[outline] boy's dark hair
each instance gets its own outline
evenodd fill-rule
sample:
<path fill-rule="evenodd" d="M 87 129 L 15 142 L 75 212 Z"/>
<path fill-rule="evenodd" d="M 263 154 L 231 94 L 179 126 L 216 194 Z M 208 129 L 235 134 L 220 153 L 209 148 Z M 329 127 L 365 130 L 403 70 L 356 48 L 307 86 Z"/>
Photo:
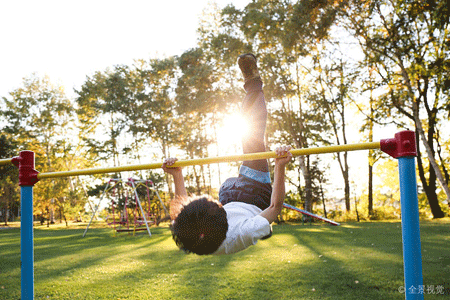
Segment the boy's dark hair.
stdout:
<path fill-rule="evenodd" d="M 193 200 L 185 205 L 173 222 L 171 228 L 173 238 L 179 248 L 188 253 L 192 252 L 201 255 L 211 254 L 216 251 L 225 239 L 228 229 L 228 225 L 226 212 L 220 203 L 209 197 L 201 196 L 203 197 Z"/>

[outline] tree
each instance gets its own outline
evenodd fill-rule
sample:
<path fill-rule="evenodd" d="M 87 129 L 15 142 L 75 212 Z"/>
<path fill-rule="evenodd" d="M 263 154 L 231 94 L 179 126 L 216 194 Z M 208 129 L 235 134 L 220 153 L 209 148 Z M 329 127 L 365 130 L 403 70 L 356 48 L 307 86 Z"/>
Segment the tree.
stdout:
<path fill-rule="evenodd" d="M 129 85 L 135 89 L 134 95 L 126 100 L 127 104 L 122 111 L 127 115 L 127 122 L 130 131 L 136 139 L 140 140 L 156 142 L 160 144 L 162 155 L 166 157 L 169 153 L 169 141 L 173 140 L 176 136 L 176 132 L 174 132 L 175 104 L 173 97 L 176 81 L 176 57 L 172 57 L 164 59 L 152 59 L 147 62 L 142 60 L 129 74 Z"/>
<path fill-rule="evenodd" d="M 337 26 L 346 30 L 358 40 L 367 62 L 377 71 L 379 86 L 387 90 L 383 97 L 377 97 L 387 112 L 383 117 L 394 118 L 403 127 L 407 126 L 402 120 L 409 119 L 413 124 L 425 148 L 430 166 L 430 173 L 428 181 L 424 175 L 421 157 L 418 157 L 420 177 L 434 217 L 443 217 L 436 194 L 436 177 L 450 200 L 450 192 L 435 159 L 435 146 L 433 142 L 437 127 L 443 114 L 449 108 L 448 91 L 448 34 L 449 18 L 448 1 L 429 1 L 425 2 L 393 0 L 381 1 L 317 1 L 303 0 L 297 2 L 294 7 L 297 13 L 293 19 L 294 29 L 291 34 L 295 40 L 296 36 L 305 36 L 311 40 L 326 37 Z M 419 115 L 426 112 L 427 120 L 422 120 Z M 446 166 L 441 165 L 442 170 Z"/>
<path fill-rule="evenodd" d="M 435 141 L 436 129 L 448 104 L 448 89 L 444 84 L 448 71 L 445 61 L 448 60 L 448 33 L 449 21 L 446 1 L 433 1 L 425 3 L 406 1 L 365 1 L 364 5 L 356 2 L 352 10 L 347 10 L 344 15 L 348 20 L 345 25 L 359 39 L 362 49 L 372 65 L 376 67 L 380 81 L 384 84 L 388 91 L 380 100 L 390 104 L 391 115 L 405 117 L 413 122 L 418 137 L 422 140 L 430 166 L 428 181 L 424 173 L 422 154 L 418 154 L 418 165 L 420 178 L 434 217 L 439 218 L 445 216 L 440 208 L 436 190 L 436 179 L 438 179 L 447 196 L 450 201 L 450 192 L 435 158 Z M 422 120 L 420 116 L 421 111 L 426 113 L 426 119 Z M 444 164 L 440 167 L 445 169 Z"/>
<path fill-rule="evenodd" d="M 76 100 L 78 104 L 77 114 L 81 124 L 81 140 L 85 142 L 88 152 L 94 155 L 99 160 L 107 160 L 112 159 L 112 164 L 115 166 L 119 165 L 120 155 L 126 146 L 119 143 L 119 138 L 125 131 L 126 118 L 121 111 L 126 105 L 126 101 L 130 96 L 129 83 L 127 79 L 129 70 L 128 66 L 115 66 L 114 71 L 97 72 L 91 77 L 87 77 L 86 82 L 82 85 L 80 90 L 76 90 L 77 96 Z"/>
<path fill-rule="evenodd" d="M 334 144 L 339 145 L 348 143 L 346 127 L 347 123 L 347 118 L 346 110 L 351 98 L 352 83 L 354 82 L 355 74 L 348 73 L 349 69 L 342 60 L 337 63 L 332 62 L 330 65 L 320 66 L 321 58 L 314 59 L 320 64 L 315 69 L 319 69 L 318 81 L 319 91 L 318 101 L 313 104 L 317 111 L 323 110 L 327 121 L 330 125 L 334 142 L 329 144 Z M 350 212 L 350 180 L 349 171 L 348 152 L 334 154 L 338 161 L 344 182 L 344 193 L 346 210 Z"/>
<path fill-rule="evenodd" d="M 213 71 L 214 70 L 212 62 L 208 62 L 202 49 L 196 48 L 184 52 L 179 58 L 178 63 L 181 73 L 177 83 L 176 94 L 177 112 L 181 122 L 178 131 L 178 135 L 177 144 L 187 153 L 190 158 L 197 157 L 204 157 L 208 156 L 208 146 L 214 142 L 206 130 L 207 124 L 211 124 L 211 120 L 214 111 L 219 101 L 223 101 L 219 96 L 214 87 L 217 77 Z M 201 193 L 201 181 L 202 177 L 205 186 L 204 166 L 199 166 L 198 168 L 194 167 L 193 169 L 197 193 Z M 196 171 L 199 167 L 200 172 Z"/>
<path fill-rule="evenodd" d="M 72 116 L 73 106 L 61 87 L 52 85 L 48 77 L 40 77 L 33 75 L 24 79 L 23 86 L 11 92 L 9 98 L 3 97 L 3 102 L 6 108 L 2 113 L 8 124 L 3 129 L 16 143 L 25 149 L 34 151 L 36 155 L 36 169 L 42 172 L 49 172 L 62 170 L 64 166 L 63 149 L 69 146 L 72 139 L 74 129 L 68 125 L 74 123 Z M 48 217 L 55 197 L 68 188 L 68 181 L 44 180 L 35 187 L 34 210 L 40 213 L 43 221 L 44 216 Z"/>
<path fill-rule="evenodd" d="M 177 135 L 176 129 L 176 115 L 175 110 L 176 106 L 173 94 L 175 89 L 177 68 L 176 61 L 176 57 L 170 57 L 165 59 L 151 59 L 148 61 L 140 61 L 133 72 L 130 74 L 137 89 L 135 97 L 131 98 L 126 113 L 130 130 L 135 138 L 146 143 L 158 143 L 160 147 L 162 157 L 170 157 L 170 148 Z M 171 177 L 165 174 L 169 189 L 169 195 L 173 194 L 172 190 Z"/>
<path fill-rule="evenodd" d="M 369 69 L 369 74 L 367 80 L 363 81 L 364 91 L 368 91 L 369 93 L 368 99 L 369 105 L 365 105 L 357 104 L 358 109 L 365 115 L 365 119 L 360 129 L 362 133 L 366 132 L 368 142 L 373 142 L 374 130 L 374 126 L 377 122 L 375 116 L 375 107 L 376 102 L 373 94 L 375 90 L 374 82 L 372 72 L 373 70 Z M 368 155 L 368 219 L 372 218 L 374 215 L 373 202 L 373 171 L 375 163 L 379 160 L 380 156 L 381 155 L 379 151 L 369 150 Z"/>
<path fill-rule="evenodd" d="M 0 167 L 0 221 L 2 218 L 6 227 L 10 218 L 10 213 L 16 211 L 18 216 L 18 211 L 20 206 L 20 202 L 18 188 L 18 171 L 16 167 L 12 165 L 5 165 Z M 17 146 L 15 142 L 7 137 L 6 135 L 2 134 L 0 137 L 0 158 L 10 158 L 17 155 L 19 153 L 15 153 Z"/>

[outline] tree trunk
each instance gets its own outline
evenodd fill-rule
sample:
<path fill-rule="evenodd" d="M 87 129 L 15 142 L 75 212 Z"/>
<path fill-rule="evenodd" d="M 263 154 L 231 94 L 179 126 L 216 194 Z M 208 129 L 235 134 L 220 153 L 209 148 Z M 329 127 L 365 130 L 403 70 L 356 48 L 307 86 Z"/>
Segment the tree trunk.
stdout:
<path fill-rule="evenodd" d="M 440 207 L 436 192 L 436 186 L 435 182 L 437 177 L 447 197 L 447 201 L 450 201 L 450 191 L 448 187 L 445 183 L 444 179 L 440 170 L 435 160 L 433 152 L 426 137 L 420 120 L 418 116 L 418 110 L 414 115 L 416 127 L 416 131 L 422 140 L 423 144 L 425 147 L 427 155 L 431 168 L 429 168 L 429 184 L 426 183 L 426 179 L 421 181 L 424 183 L 424 189 L 427 195 L 431 210 L 434 218 L 442 218 L 445 216 Z M 417 147 L 419 147 L 419 143 L 417 143 Z"/>
<path fill-rule="evenodd" d="M 419 110 L 418 99 L 415 97 L 409 77 L 402 63 L 400 65 L 402 71 L 402 75 L 405 81 L 408 88 L 408 93 L 409 97 L 413 104 L 413 115 L 416 131 L 422 140 L 426 151 L 429 162 L 440 184 L 446 195 L 448 203 L 450 201 L 450 189 L 446 184 L 443 176 L 441 171 L 438 166 L 434 157 L 434 151 L 430 146 L 429 142 L 426 137 L 421 121 L 419 117 Z M 431 167 L 430 169 L 430 177 L 431 175 Z M 436 218 L 443 218 L 441 217 L 435 217 Z"/>
<path fill-rule="evenodd" d="M 200 166 L 201 174 L 202 184 L 203 186 L 201 190 L 203 189 L 205 191 L 207 188 L 206 179 L 205 172 L 206 174 L 205 170 L 204 165 L 202 165 Z M 202 193 L 201 191 L 200 193 Z"/>
<path fill-rule="evenodd" d="M 357 198 L 355 195 L 355 201 L 354 199 L 355 203 L 355 210 L 357 218 L 357 222 L 360 222 L 360 220 L 357 204 Z"/>
<path fill-rule="evenodd" d="M 343 174 L 345 187 L 344 186 L 345 192 L 345 198 L 346 210 L 349 212 L 351 210 L 350 199 L 350 190 L 349 171 L 348 160 L 347 158 L 348 152 L 344 152 L 344 170 Z"/>
<path fill-rule="evenodd" d="M 292 120 L 289 120 L 288 124 L 290 133 L 292 137 L 299 137 L 295 138 L 296 148 L 305 148 L 308 146 L 306 141 L 304 129 L 302 104 L 301 97 L 301 83 L 299 64 L 295 64 L 296 72 L 296 91 L 298 99 L 299 108 L 298 111 L 299 129 L 300 133 L 296 133 L 292 126 Z M 312 208 L 312 182 L 311 175 L 309 169 L 309 156 L 299 156 L 299 160 L 300 168 L 303 174 L 303 177 L 305 181 L 304 196 L 304 209 L 311 212 Z M 310 220 L 310 217 L 307 217 L 306 220 Z"/>
<path fill-rule="evenodd" d="M 368 178 L 368 214 L 369 220 L 373 214 L 373 167 L 370 161 L 371 159 L 371 155 L 369 152 L 369 162 L 368 167 L 369 171 Z"/>
<path fill-rule="evenodd" d="M 322 182 L 320 182 L 320 189 L 321 195 L 323 206 L 324 213 L 324 217 L 327 218 L 327 213 L 325 201 L 324 195 L 323 191 Z"/>
<path fill-rule="evenodd" d="M 373 165 L 375 161 L 374 156 L 374 152 L 373 150 L 369 150 L 368 157 L 368 215 L 369 219 L 372 217 L 373 213 Z M 371 86 L 370 107 L 370 119 L 368 120 L 369 124 L 369 137 L 368 135 L 369 142 L 373 142 L 373 116 L 374 112 L 373 105 L 372 88 Z"/>
<path fill-rule="evenodd" d="M 173 188 L 172 185 L 172 176 L 169 176 L 165 171 L 164 173 L 168 187 L 168 192 L 170 196 L 171 200 L 174 196 Z M 163 139 L 162 144 L 162 150 L 164 157 L 169 158 L 170 156 L 169 150 L 167 146 L 165 141 Z"/>
<path fill-rule="evenodd" d="M 9 193 L 5 195 L 6 197 L 6 205 L 5 218 L 4 222 L 6 227 L 8 225 L 9 211 L 9 200 L 11 193 L 11 189 L 8 187 L 6 187 L 6 188 L 8 192 Z"/>
<path fill-rule="evenodd" d="M 305 200 L 304 209 L 310 212 L 312 212 L 312 182 L 311 175 L 309 169 L 309 161 L 310 157 L 309 154 L 306 158 L 307 162 L 306 167 L 304 172 L 305 186 L 304 192 L 305 194 Z"/>
<path fill-rule="evenodd" d="M 194 165 L 193 169 L 195 181 L 196 185 L 197 195 L 200 195 L 201 193 L 201 189 L 200 176 L 202 175 L 197 174 L 197 171 L 195 166 Z"/>
<path fill-rule="evenodd" d="M 425 170 L 424 172 L 422 157 L 420 151 L 420 145 L 418 142 L 419 137 L 420 136 L 416 135 L 417 146 L 417 150 L 418 154 L 417 158 L 419 174 L 419 177 L 422 183 L 423 188 L 427 198 L 430 208 L 434 218 L 441 218 L 445 217 L 445 216 L 439 204 L 436 192 L 436 175 L 430 167 L 429 174 L 429 181 L 427 182 L 425 175 Z"/>
<path fill-rule="evenodd" d="M 214 110 L 213 117 L 213 127 L 214 139 L 217 150 L 216 155 L 218 156 L 222 155 L 221 154 L 219 150 L 220 149 L 219 146 L 217 134 L 217 126 L 216 128 L 217 121 L 215 117 L 215 112 Z M 218 163 L 217 165 L 218 177 L 218 181 L 220 187 L 222 183 L 221 178 L 220 167 L 220 163 Z M 212 183 L 212 181 L 210 181 L 210 186 Z"/>
<path fill-rule="evenodd" d="M 445 183 L 447 185 L 449 185 L 450 179 L 450 175 L 445 165 L 445 162 L 442 156 L 442 148 L 440 144 L 439 140 L 437 140 L 437 151 L 436 151 L 440 160 L 442 168 L 444 173 Z M 450 206 L 450 201 L 449 204 Z"/>
<path fill-rule="evenodd" d="M 47 205 L 46 209 L 47 215 L 47 227 L 49 227 L 50 223 L 50 217 L 49 208 Z"/>

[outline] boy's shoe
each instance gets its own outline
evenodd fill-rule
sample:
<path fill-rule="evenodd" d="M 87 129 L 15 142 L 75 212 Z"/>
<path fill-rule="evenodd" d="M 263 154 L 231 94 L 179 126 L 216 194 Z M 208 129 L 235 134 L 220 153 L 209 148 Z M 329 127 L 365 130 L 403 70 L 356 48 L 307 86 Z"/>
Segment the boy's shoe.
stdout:
<path fill-rule="evenodd" d="M 260 77 L 257 66 L 257 61 L 256 56 L 250 53 L 246 53 L 248 54 L 243 54 L 238 57 L 238 64 L 246 82 L 253 79 L 260 78 Z"/>

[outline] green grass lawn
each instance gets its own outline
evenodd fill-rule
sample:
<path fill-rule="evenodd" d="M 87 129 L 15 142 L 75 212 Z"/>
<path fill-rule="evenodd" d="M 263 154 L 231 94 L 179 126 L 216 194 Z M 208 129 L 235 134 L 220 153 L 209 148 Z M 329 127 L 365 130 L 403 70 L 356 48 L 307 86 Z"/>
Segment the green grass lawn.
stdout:
<path fill-rule="evenodd" d="M 114 237 L 111 229 L 100 227 L 90 229 L 86 237 L 82 238 L 84 227 L 80 226 L 50 228 L 35 226 L 35 299 L 264 299 L 404 299 L 404 295 L 397 290 L 403 285 L 403 272 L 401 230 L 400 222 L 368 222 L 364 223 L 348 223 L 341 226 L 288 224 L 274 226 L 274 236 L 234 256 L 208 256 L 186 255 L 177 249 L 167 227 L 152 228 L 152 238 L 142 233 L 136 236 L 121 234 Z M 436 221 L 421 221 L 421 230 L 424 282 L 425 288 L 444 286 L 446 295 L 432 293 L 431 289 L 426 291 L 425 299 L 449 299 L 450 281 L 450 219 Z M 0 299 L 20 299 L 20 229 L 0 230 Z"/>

